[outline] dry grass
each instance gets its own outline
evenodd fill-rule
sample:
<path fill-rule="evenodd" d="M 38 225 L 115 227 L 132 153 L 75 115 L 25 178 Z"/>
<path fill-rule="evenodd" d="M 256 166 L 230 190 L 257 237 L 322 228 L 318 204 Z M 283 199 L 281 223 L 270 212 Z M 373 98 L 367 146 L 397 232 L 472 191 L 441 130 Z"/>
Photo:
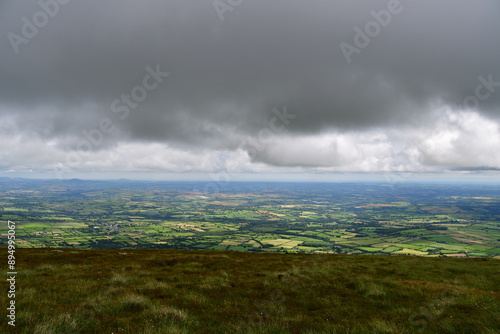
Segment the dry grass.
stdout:
<path fill-rule="evenodd" d="M 240 253 L 236 252 L 162 250 L 127 250 L 126 256 L 115 250 L 95 250 L 52 252 L 46 249 L 18 249 L 17 310 L 16 330 L 21 333 L 278 333 L 497 333 L 500 327 L 499 261 L 494 259 L 419 258 L 415 257 Z M 9 332 L 5 321 L 0 324 L 0 332 Z M 3 293 L 0 298 L 1 305 L 7 305 L 7 297 Z"/>

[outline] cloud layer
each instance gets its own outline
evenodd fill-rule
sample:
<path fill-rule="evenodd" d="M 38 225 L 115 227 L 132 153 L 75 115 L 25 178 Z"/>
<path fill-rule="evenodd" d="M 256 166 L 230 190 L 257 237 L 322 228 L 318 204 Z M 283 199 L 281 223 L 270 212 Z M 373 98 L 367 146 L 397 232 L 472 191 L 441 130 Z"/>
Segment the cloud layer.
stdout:
<path fill-rule="evenodd" d="M 0 41 L 0 138 L 2 170 L 55 169 L 105 171 L 186 171 L 209 172 L 226 168 L 241 172 L 284 171 L 430 171 L 452 169 L 500 169 L 498 156 L 500 103 L 500 44 L 495 42 L 500 32 L 500 4 L 494 0 L 475 3 L 466 0 L 420 1 L 305 1 L 293 0 L 211 1 L 155 0 L 141 1 L 42 1 L 0 2 L 0 30 L 4 36 Z M 346 57 L 345 44 L 356 50 Z"/>

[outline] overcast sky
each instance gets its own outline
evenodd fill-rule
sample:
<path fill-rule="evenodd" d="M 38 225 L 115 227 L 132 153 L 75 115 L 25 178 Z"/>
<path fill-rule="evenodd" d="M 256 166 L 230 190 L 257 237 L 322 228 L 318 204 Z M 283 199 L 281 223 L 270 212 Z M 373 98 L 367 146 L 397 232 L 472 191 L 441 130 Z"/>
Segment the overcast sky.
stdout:
<path fill-rule="evenodd" d="M 238 175 L 287 176 L 307 179 L 313 175 L 346 175 L 337 173 L 379 173 L 393 175 L 469 174 L 496 175 L 500 167 L 500 2 L 496 0 L 343 1 L 309 0 L 145 0 L 141 1 L 75 0 L 8 1 L 0 2 L 0 176 L 41 175 L 52 178 L 88 175 L 105 177 L 167 175 L 172 178 Z"/>

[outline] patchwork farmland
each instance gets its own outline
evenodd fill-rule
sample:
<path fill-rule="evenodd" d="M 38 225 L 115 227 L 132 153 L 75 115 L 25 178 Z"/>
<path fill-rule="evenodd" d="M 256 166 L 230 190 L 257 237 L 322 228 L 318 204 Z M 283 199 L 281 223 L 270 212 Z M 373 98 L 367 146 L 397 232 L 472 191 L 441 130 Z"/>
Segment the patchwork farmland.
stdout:
<path fill-rule="evenodd" d="M 494 187 L 467 185 L 420 185 L 361 184 L 241 183 L 230 183 L 215 193 L 202 192 L 205 183 L 171 182 L 93 181 L 38 181 L 10 182 L 3 178 L 1 185 L 5 190 L 0 196 L 0 219 L 16 221 L 18 247 L 34 248 L 51 247 L 80 249 L 91 248 L 155 248 L 228 250 L 241 251 L 289 253 L 331 253 L 465 257 L 500 257 L 500 192 Z M 7 233 L 7 225 L 0 227 L 1 234 Z"/>

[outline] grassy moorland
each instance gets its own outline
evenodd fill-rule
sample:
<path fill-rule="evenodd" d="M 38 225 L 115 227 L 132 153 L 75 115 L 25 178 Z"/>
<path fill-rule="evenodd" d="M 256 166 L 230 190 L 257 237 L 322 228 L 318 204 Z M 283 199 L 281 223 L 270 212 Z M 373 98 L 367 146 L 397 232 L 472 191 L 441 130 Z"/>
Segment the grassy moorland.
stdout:
<path fill-rule="evenodd" d="M 220 333 L 494 333 L 500 332 L 500 260 L 481 258 L 433 258 L 398 256 L 376 256 L 324 254 L 291 254 L 179 250 L 114 250 L 28 249 L 17 249 L 16 329 L 18 333 Z M 5 320 L 0 323 L 0 333 L 17 332 Z M 1 294 L 0 303 L 7 306 L 7 295 Z"/>

